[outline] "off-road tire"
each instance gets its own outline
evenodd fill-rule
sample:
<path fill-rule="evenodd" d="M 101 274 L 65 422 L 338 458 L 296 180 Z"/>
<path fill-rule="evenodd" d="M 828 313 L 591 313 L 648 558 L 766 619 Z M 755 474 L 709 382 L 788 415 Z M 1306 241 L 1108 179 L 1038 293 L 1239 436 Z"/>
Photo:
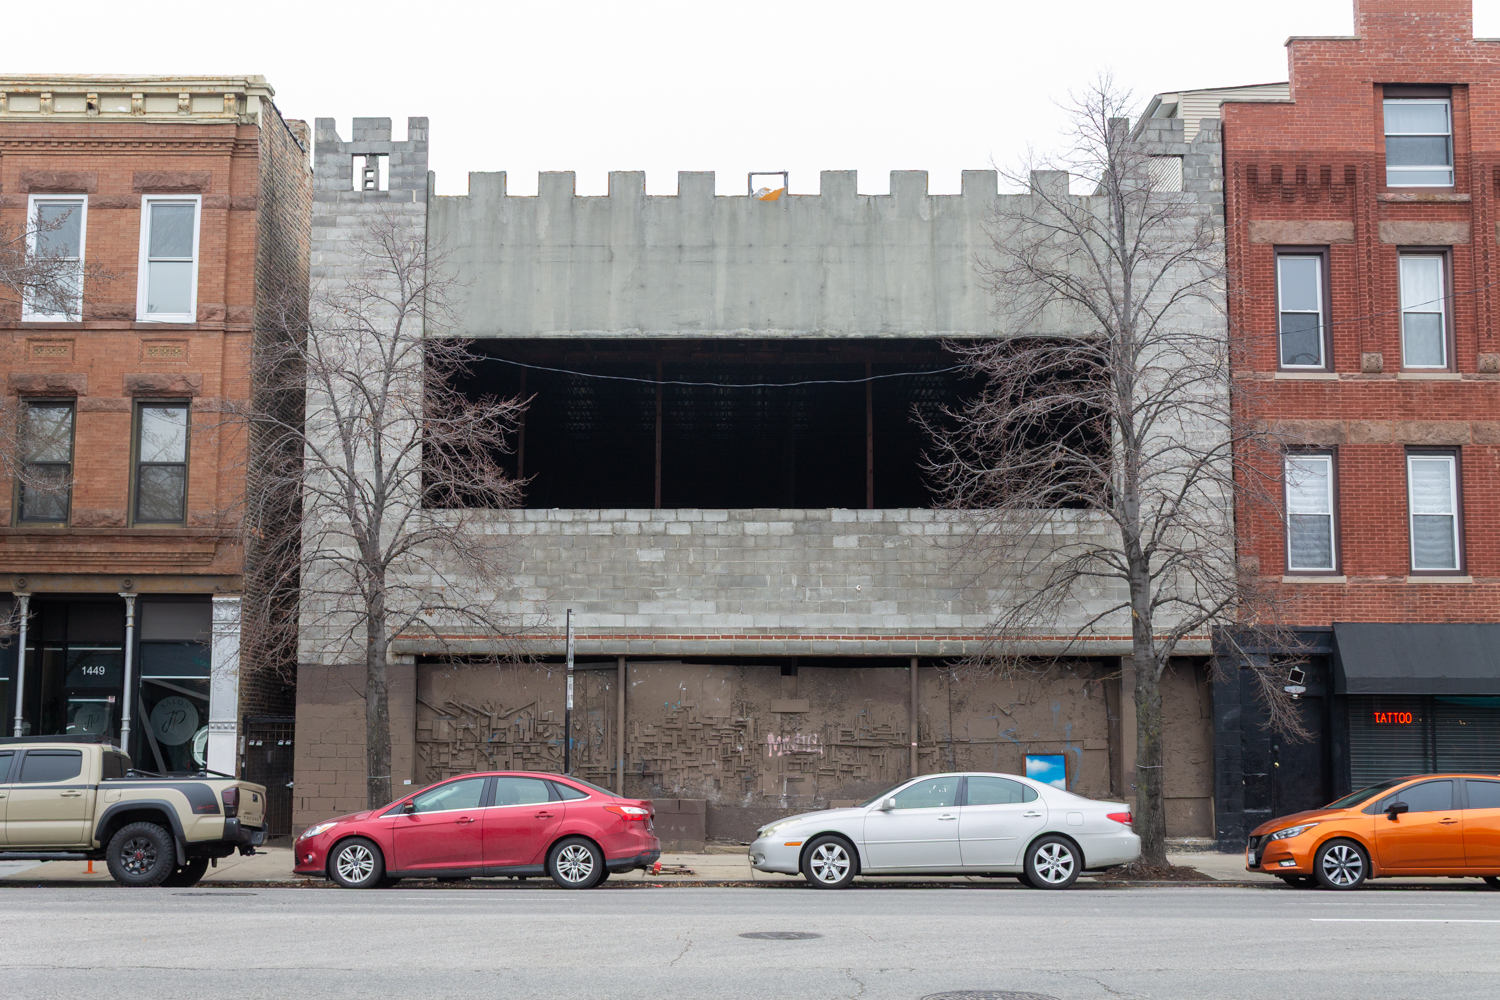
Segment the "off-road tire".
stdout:
<path fill-rule="evenodd" d="M 547 854 L 546 872 L 558 886 L 565 889 L 589 889 L 601 883 L 605 870 L 605 859 L 601 850 L 591 842 L 581 837 L 569 837 L 555 844 Z"/>
<path fill-rule="evenodd" d="M 329 856 L 327 864 L 329 877 L 342 888 L 361 889 L 380 887 L 385 877 L 384 857 L 378 846 L 366 838 L 354 837 L 337 844 Z"/>
<path fill-rule="evenodd" d="M 116 882 L 127 887 L 152 887 L 162 885 L 176 870 L 176 844 L 173 834 L 155 822 L 138 822 L 125 825 L 111 838 L 106 855 L 107 869 Z"/>
<path fill-rule="evenodd" d="M 197 884 L 204 877 L 209 865 L 209 859 L 205 858 L 188 859 L 185 866 L 178 868 L 164 879 L 161 884 L 166 887 L 177 888 L 186 888 Z"/>
<path fill-rule="evenodd" d="M 817 838 L 807 845 L 802 855 L 800 869 L 808 884 L 818 889 L 842 889 L 851 884 L 858 871 L 858 855 L 853 845 L 843 837 L 832 835 L 824 835 Z"/>
<path fill-rule="evenodd" d="M 1025 874 L 1034 888 L 1043 889 L 1065 889 L 1073 885 L 1083 868 L 1084 859 L 1077 845 L 1067 838 L 1055 835 L 1048 835 L 1039 838 L 1031 843 L 1026 850 L 1024 865 Z"/>
<path fill-rule="evenodd" d="M 1319 885 L 1331 890 L 1346 891 L 1360 888 L 1369 876 L 1370 862 L 1367 852 L 1357 843 L 1348 839 L 1334 839 L 1323 845 L 1317 850 L 1314 860 L 1314 873 Z"/>

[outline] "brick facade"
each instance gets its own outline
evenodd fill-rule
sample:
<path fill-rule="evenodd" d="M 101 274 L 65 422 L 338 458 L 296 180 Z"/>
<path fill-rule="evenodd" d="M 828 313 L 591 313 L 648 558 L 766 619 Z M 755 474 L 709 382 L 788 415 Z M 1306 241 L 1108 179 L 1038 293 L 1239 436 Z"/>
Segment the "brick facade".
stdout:
<path fill-rule="evenodd" d="M 73 322 L 26 322 L 18 298 L 0 291 L 0 357 L 9 411 L 31 399 L 68 400 L 75 405 L 71 503 L 66 521 L 39 525 L 18 523 L 11 483 L 0 494 L 0 587 L 41 601 L 119 602 L 119 593 L 140 594 L 144 607 L 159 596 L 202 605 L 206 631 L 209 598 L 241 595 L 245 558 L 239 525 L 245 482 L 246 437 L 228 410 L 251 396 L 251 354 L 257 332 L 276 328 L 268 301 L 306 300 L 311 180 L 306 125 L 282 118 L 263 79 L 65 78 L 0 79 L 0 218 L 12 233 L 28 226 L 29 197 L 42 193 L 86 196 L 84 259 L 104 272 L 85 281 L 81 318 Z M 138 297 L 145 199 L 153 195 L 197 197 L 196 313 L 189 322 L 140 322 Z M 190 401 L 185 514 L 182 524 L 135 526 L 131 514 L 134 467 L 132 444 L 139 406 L 153 400 Z M 238 601 L 232 609 L 214 616 L 215 700 L 225 678 L 240 695 L 212 709 L 220 769 L 236 766 L 239 715 L 292 711 L 290 679 L 252 656 L 238 666 Z"/>

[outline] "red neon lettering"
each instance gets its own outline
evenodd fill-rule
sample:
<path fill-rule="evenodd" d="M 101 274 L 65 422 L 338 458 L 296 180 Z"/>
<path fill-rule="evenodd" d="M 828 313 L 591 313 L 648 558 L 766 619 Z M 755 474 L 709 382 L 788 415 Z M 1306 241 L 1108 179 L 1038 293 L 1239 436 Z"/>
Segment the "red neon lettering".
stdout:
<path fill-rule="evenodd" d="M 1413 715 L 1409 712 L 1373 712 L 1375 724 L 1398 724 L 1409 725 L 1413 723 Z"/>

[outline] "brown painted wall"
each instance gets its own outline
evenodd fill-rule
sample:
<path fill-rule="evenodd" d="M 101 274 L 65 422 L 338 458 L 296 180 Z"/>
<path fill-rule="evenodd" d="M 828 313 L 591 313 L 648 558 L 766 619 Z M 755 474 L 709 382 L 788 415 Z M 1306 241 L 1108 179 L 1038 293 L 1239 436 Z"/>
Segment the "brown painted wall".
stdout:
<path fill-rule="evenodd" d="M 705 799 L 708 837 L 746 839 L 758 824 L 777 816 L 864 799 L 909 776 L 909 676 L 906 668 L 800 666 L 792 677 L 773 666 L 641 662 L 628 664 L 625 794 L 641 797 Z M 1120 797 L 1111 780 L 1110 723 L 1104 689 L 1113 661 L 1096 661 L 1077 668 L 1010 679 L 954 677 L 930 666 L 920 669 L 919 771 L 990 770 L 1023 774 L 1025 753 L 1064 753 L 1071 789 L 1088 797 Z M 557 666 L 421 664 L 415 668 L 415 691 L 393 676 L 392 701 L 395 782 L 410 774 L 416 785 L 481 769 L 561 772 L 565 675 Z M 363 807 L 363 736 L 362 677 L 304 665 L 298 691 L 297 826 Z M 1184 666 L 1163 683 L 1167 715 L 1169 834 L 1176 836 L 1208 835 L 1211 830 L 1211 738 L 1208 687 L 1200 671 Z M 573 725 L 575 775 L 614 788 L 618 726 L 616 672 L 611 669 L 577 671 Z"/>

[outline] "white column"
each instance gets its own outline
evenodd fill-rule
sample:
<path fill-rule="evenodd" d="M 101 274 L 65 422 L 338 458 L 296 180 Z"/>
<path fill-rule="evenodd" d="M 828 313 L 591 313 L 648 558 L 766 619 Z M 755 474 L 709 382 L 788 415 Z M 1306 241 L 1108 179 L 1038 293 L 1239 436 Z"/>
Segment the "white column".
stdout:
<path fill-rule="evenodd" d="M 24 701 L 25 661 L 28 633 L 30 593 L 17 591 L 13 594 L 19 606 L 19 635 L 17 657 L 17 665 L 14 690 L 15 711 L 13 736 L 18 737 L 25 736 Z"/>
<path fill-rule="evenodd" d="M 227 774 L 238 775 L 238 705 L 241 616 L 241 598 L 215 596 L 212 600 L 212 633 L 207 768 Z"/>

